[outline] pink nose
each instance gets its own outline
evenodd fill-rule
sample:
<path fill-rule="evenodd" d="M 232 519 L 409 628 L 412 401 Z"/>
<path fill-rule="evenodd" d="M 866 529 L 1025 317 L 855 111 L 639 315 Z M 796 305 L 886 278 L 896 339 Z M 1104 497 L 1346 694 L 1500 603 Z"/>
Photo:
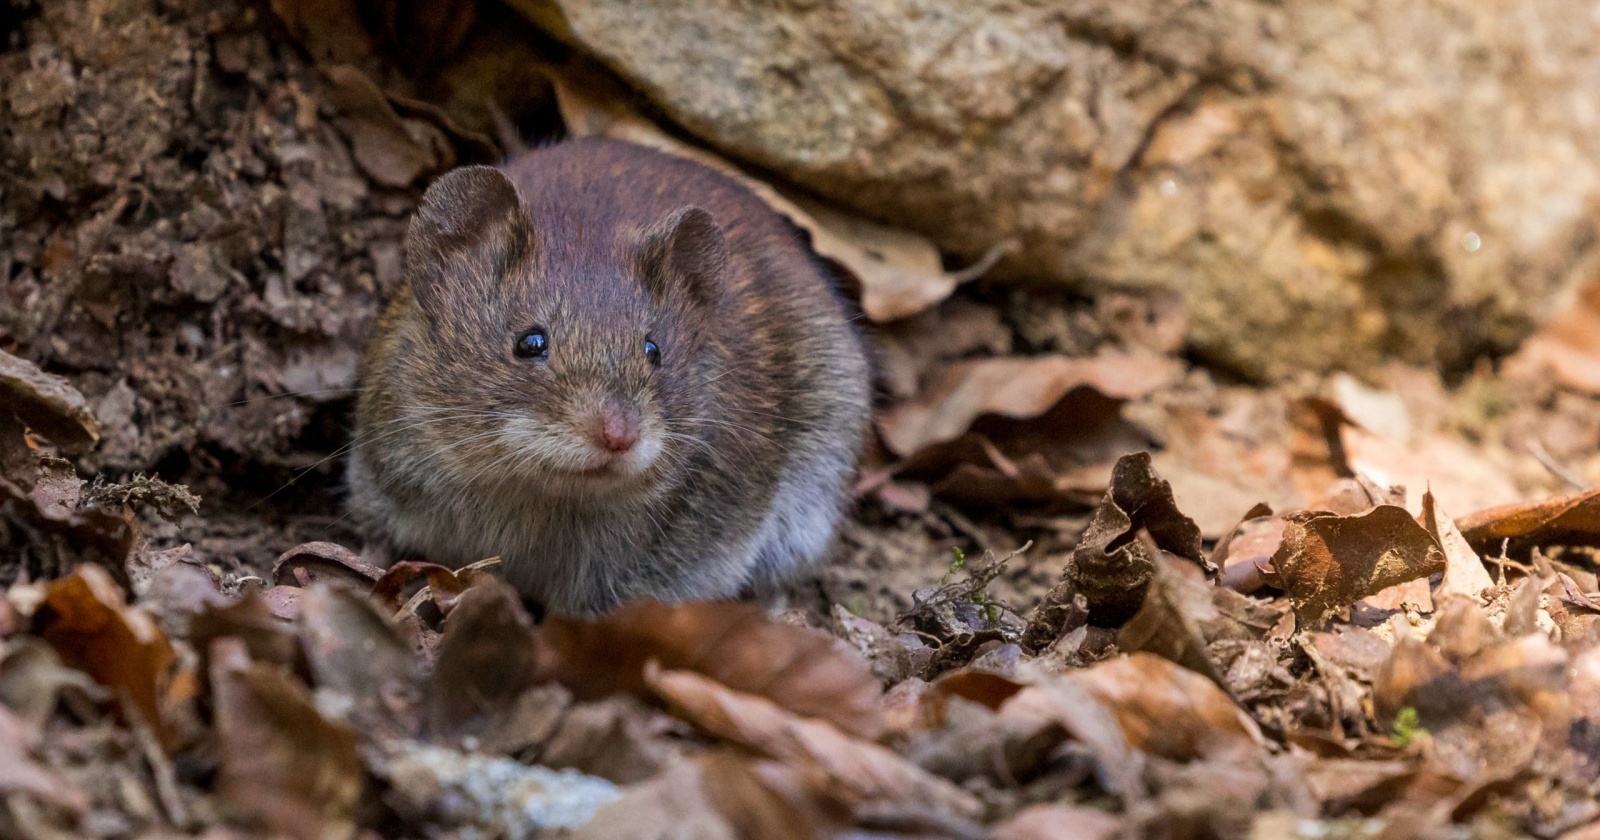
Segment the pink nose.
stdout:
<path fill-rule="evenodd" d="M 596 414 L 592 420 L 591 433 L 592 440 L 597 447 L 606 451 L 619 454 L 628 452 L 637 442 L 639 437 L 639 425 L 636 415 L 632 412 L 611 407 L 607 407 Z"/>

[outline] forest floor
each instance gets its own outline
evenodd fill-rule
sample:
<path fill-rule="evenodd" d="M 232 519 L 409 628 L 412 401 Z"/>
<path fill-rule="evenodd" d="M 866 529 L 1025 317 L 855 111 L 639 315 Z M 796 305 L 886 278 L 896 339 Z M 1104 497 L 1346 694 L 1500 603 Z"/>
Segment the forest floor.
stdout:
<path fill-rule="evenodd" d="M 1267 384 L 1244 381 L 1185 353 L 1182 308 L 1167 292 L 1137 288 L 1096 296 L 978 281 L 955 289 L 939 266 L 890 265 L 911 288 L 879 285 L 888 268 L 835 254 L 874 310 L 906 315 L 868 326 L 879 363 L 876 439 L 834 558 L 791 590 L 778 616 L 746 604 L 632 605 L 602 620 L 534 619 L 481 568 L 369 567 L 342 509 L 341 477 L 362 338 L 399 278 L 400 237 L 429 177 L 458 164 L 495 160 L 499 112 L 527 142 L 598 132 L 671 147 L 684 142 L 509 10 L 447 2 L 421 32 L 335 4 L 103 0 L 7 4 L 0 18 L 0 396 L 0 760 L 0 836 L 637 837 L 1534 837 L 1600 839 L 1600 492 L 1600 357 L 1584 344 L 1600 319 L 1582 298 L 1514 356 L 1448 372 L 1406 366 Z"/>

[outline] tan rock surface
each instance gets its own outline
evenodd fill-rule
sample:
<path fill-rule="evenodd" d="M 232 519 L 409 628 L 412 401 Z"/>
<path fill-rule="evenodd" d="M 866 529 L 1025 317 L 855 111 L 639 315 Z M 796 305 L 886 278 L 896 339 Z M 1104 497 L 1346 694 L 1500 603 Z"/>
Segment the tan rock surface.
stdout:
<path fill-rule="evenodd" d="M 1385 352 L 1455 365 L 1486 349 L 1505 350 L 1521 337 L 1570 279 L 1593 269 L 1593 205 L 1600 186 L 1600 30 L 1600 19 L 1580 4 L 1543 0 L 1258 3 L 1236 0 L 1177 6 L 1145 0 L 1022 2 L 1011 0 L 828 0 L 754 4 L 736 0 L 520 0 L 530 16 L 596 55 L 691 133 L 721 150 L 859 211 L 930 234 L 949 252 L 970 260 L 1011 236 L 1024 247 L 998 269 L 1002 276 L 1100 287 L 1151 283 L 1179 290 L 1191 307 L 1191 340 L 1202 353 L 1251 374 L 1273 376 L 1299 367 L 1364 366 Z"/>

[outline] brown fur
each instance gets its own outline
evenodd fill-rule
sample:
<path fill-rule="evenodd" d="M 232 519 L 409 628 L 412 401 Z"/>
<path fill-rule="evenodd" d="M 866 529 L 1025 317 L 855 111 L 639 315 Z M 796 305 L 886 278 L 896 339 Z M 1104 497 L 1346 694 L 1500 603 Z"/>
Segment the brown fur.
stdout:
<path fill-rule="evenodd" d="M 582 140 L 525 153 L 499 169 L 458 169 L 431 187 L 406 237 L 405 286 L 385 312 L 366 355 L 350 481 L 353 509 L 373 534 L 401 552 L 456 565 L 499 553 L 508 581 L 558 612 L 596 612 L 632 596 L 677 599 L 729 596 L 782 581 L 818 557 L 831 539 L 864 432 L 868 408 L 868 378 L 860 340 L 816 263 L 784 220 L 733 180 L 698 164 L 621 142 Z M 571 472 L 590 458 L 574 432 L 607 400 L 634 407 L 660 453 L 638 474 L 585 477 Z M 511 353 L 516 334 L 537 324 L 551 341 L 548 360 L 519 359 Z M 640 348 L 647 336 L 661 348 L 661 366 L 651 367 Z"/>

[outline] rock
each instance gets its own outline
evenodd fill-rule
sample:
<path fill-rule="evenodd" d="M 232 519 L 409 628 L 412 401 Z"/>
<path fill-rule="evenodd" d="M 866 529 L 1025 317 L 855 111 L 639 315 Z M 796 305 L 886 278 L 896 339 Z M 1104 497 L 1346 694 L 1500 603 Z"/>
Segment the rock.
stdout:
<path fill-rule="evenodd" d="M 1025 246 L 997 270 L 1009 278 L 1075 284 L 1089 291 L 1152 284 L 1180 292 L 1191 314 L 1190 343 L 1213 360 L 1254 376 L 1278 376 L 1301 367 L 1365 367 L 1386 353 L 1458 368 L 1482 352 L 1508 350 L 1542 317 L 1559 292 L 1598 255 L 1587 231 L 1600 184 L 1600 111 L 1588 106 L 1600 69 L 1600 18 L 1561 0 L 1387 3 L 1224 0 L 1176 7 L 1156 0 L 1018 3 L 1007 0 L 832 0 L 774 5 L 725 0 L 517 0 L 531 19 L 591 52 L 702 141 L 851 208 L 932 235 L 945 251 L 971 261 L 1010 236 Z"/>

